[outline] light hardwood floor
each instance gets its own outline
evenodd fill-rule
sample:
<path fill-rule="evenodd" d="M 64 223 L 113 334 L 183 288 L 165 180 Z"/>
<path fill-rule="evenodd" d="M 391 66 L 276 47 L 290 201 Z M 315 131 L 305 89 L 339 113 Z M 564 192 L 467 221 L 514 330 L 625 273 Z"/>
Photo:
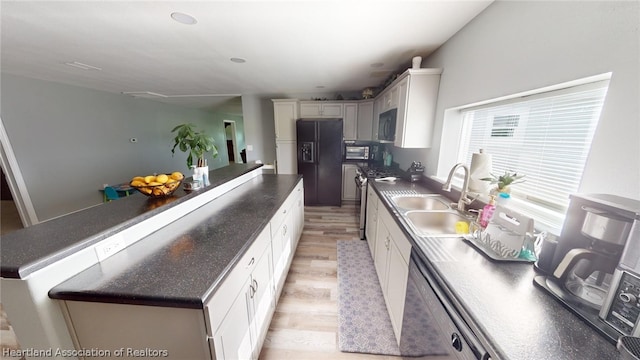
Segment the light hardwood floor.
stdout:
<path fill-rule="evenodd" d="M 337 275 L 336 244 L 337 240 L 347 240 L 360 241 L 358 231 L 359 219 L 355 205 L 344 205 L 340 207 L 305 207 L 305 220 L 303 233 L 294 256 L 284 287 L 259 358 L 265 360 L 302 359 L 306 360 L 323 359 L 400 359 L 400 357 L 346 353 L 340 352 L 338 344 Z"/>

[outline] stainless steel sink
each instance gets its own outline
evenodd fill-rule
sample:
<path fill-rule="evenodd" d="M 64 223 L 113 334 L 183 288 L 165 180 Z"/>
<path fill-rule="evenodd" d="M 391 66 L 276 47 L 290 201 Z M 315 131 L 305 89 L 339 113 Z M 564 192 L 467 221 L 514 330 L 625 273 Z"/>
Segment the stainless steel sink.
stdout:
<path fill-rule="evenodd" d="M 469 219 L 455 212 L 449 211 L 408 211 L 405 215 L 408 220 L 418 233 L 418 235 L 425 236 L 453 236 L 458 237 L 462 235 L 456 233 L 456 223 L 460 221 L 469 222 Z"/>
<path fill-rule="evenodd" d="M 447 202 L 441 199 L 440 199 L 438 195 L 401 195 L 392 197 L 392 201 L 396 204 L 396 206 L 405 210 L 446 210 L 450 209 L 450 208 Z"/>

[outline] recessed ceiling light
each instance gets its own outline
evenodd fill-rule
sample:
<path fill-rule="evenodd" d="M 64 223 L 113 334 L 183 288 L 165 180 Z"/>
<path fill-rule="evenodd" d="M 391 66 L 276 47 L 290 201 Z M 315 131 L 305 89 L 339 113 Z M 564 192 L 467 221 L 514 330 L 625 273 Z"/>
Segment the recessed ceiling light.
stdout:
<path fill-rule="evenodd" d="M 378 68 L 384 66 L 384 63 L 380 62 L 378 62 L 370 64 L 370 67 L 374 68 Z"/>
<path fill-rule="evenodd" d="M 78 68 L 85 70 L 95 70 L 100 71 L 103 69 L 98 67 L 75 61 L 72 62 L 67 62 L 65 63 L 66 65 Z"/>
<path fill-rule="evenodd" d="M 231 61 L 235 63 L 245 63 L 246 61 L 245 59 L 236 57 L 232 57 L 234 58 L 230 58 L 230 62 Z"/>
<path fill-rule="evenodd" d="M 171 14 L 171 18 L 180 23 L 187 25 L 192 25 L 197 23 L 197 21 L 193 16 L 183 13 L 177 12 L 175 12 Z"/>

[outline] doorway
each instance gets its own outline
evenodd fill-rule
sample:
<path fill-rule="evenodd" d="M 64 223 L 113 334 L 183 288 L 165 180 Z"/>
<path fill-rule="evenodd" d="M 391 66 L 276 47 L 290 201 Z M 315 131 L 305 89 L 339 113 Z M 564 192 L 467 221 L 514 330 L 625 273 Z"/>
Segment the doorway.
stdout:
<path fill-rule="evenodd" d="M 17 207 L 13 197 L 3 169 L 0 166 L 0 179 L 1 183 L 0 192 L 1 202 L 0 215 L 1 213 L 0 222 L 0 235 L 4 235 L 11 232 L 21 229 L 24 227 Z"/>
<path fill-rule="evenodd" d="M 226 141 L 226 146 L 229 162 L 230 164 L 235 163 L 243 163 L 242 159 L 238 151 L 237 147 L 236 126 L 235 121 L 229 120 L 223 120 L 224 124 Z"/>

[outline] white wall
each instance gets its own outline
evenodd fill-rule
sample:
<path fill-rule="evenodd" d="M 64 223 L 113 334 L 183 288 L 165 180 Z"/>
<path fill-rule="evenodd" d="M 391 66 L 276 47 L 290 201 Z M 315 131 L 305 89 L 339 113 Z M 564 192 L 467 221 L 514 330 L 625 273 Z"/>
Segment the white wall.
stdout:
<path fill-rule="evenodd" d="M 260 160 L 264 163 L 274 163 L 276 154 L 275 147 L 275 127 L 273 115 L 273 106 L 270 99 L 266 99 L 256 95 L 242 95 L 242 107 L 244 123 L 245 141 L 247 145 L 247 162 L 250 163 Z M 252 146 L 253 150 L 249 152 L 248 145 Z"/>
<path fill-rule="evenodd" d="M 439 156 L 440 138 L 446 109 L 612 71 L 612 76 L 605 104 L 593 142 L 579 191 L 587 193 L 608 193 L 640 200 L 640 66 L 639 43 L 640 6 L 638 1 L 496 1 L 422 63 L 424 67 L 440 67 L 444 69 L 441 80 L 436 119 L 434 145 L 428 150 L 408 150 L 393 148 L 394 158 L 402 168 L 407 168 L 413 160 L 421 160 L 426 164 L 428 175 L 436 174 Z"/>

